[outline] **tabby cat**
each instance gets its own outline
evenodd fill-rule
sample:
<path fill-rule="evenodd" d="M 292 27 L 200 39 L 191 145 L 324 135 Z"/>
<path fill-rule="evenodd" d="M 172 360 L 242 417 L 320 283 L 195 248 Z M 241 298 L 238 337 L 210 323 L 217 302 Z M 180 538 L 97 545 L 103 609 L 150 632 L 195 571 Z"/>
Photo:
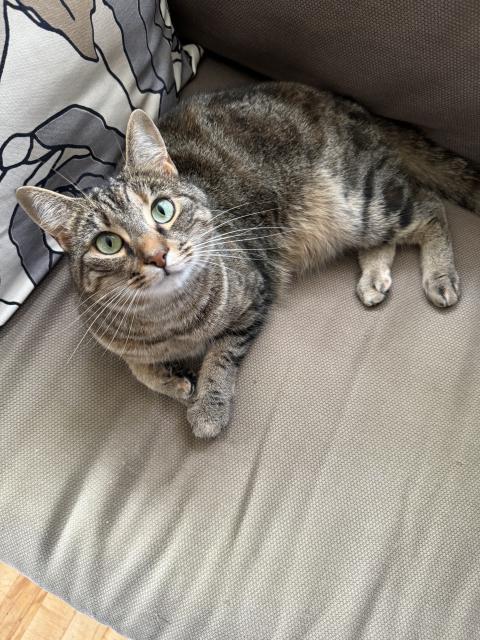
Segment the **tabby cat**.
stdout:
<path fill-rule="evenodd" d="M 265 321 L 270 306 L 291 278 L 348 250 L 358 251 L 361 273 L 356 292 L 363 303 L 369 306 L 383 302 L 391 286 L 391 267 L 397 243 L 412 243 L 420 246 L 425 295 L 435 306 L 448 307 L 458 302 L 459 286 L 441 195 L 473 210 L 480 210 L 480 174 L 470 163 L 432 144 L 415 131 L 376 117 L 353 101 L 295 83 L 273 82 L 247 88 L 193 97 L 162 118 L 158 128 L 140 109 L 132 113 L 127 129 L 125 165 L 117 177 L 104 186 L 76 199 L 35 187 L 21 187 L 16 194 L 25 211 L 69 253 L 73 279 L 89 306 L 89 329 L 103 346 L 124 358 L 134 375 L 150 389 L 183 401 L 195 436 L 215 437 L 229 421 L 237 369 Z"/>

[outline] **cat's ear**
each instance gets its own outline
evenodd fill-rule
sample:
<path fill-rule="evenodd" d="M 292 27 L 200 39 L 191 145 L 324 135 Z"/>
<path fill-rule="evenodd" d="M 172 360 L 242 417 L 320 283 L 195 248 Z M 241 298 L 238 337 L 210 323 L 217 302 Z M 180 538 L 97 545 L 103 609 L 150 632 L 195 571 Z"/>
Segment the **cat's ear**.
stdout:
<path fill-rule="evenodd" d="M 136 170 L 158 171 L 164 174 L 171 175 L 178 175 L 178 172 L 169 155 L 162 137 L 157 127 L 147 114 L 140 109 L 133 111 L 129 119 L 126 135 L 126 165 Z"/>
<path fill-rule="evenodd" d="M 19 203 L 32 220 L 40 226 L 45 231 L 54 237 L 64 250 L 69 251 L 71 236 L 69 230 L 69 220 L 71 219 L 72 207 L 76 199 L 40 187 L 26 186 L 16 189 L 16 196 Z"/>

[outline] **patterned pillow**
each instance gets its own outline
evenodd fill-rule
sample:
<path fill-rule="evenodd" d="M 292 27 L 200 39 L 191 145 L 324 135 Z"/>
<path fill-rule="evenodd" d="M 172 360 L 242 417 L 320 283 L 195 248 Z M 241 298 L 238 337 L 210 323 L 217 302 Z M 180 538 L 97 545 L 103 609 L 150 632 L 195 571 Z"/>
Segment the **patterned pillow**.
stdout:
<path fill-rule="evenodd" d="M 178 91 L 196 70 L 201 51 L 196 45 L 181 46 L 170 21 L 166 0 L 4 0 L 0 26 L 0 32 L 3 42 L 0 63 L 0 242 L 0 325 L 6 321 L 61 256 L 60 247 L 31 222 L 15 200 L 15 189 L 24 184 L 39 185 L 74 195 L 100 183 L 114 171 L 122 152 L 125 128 L 130 112 L 135 108 L 142 108 L 155 118 L 176 104 Z"/>

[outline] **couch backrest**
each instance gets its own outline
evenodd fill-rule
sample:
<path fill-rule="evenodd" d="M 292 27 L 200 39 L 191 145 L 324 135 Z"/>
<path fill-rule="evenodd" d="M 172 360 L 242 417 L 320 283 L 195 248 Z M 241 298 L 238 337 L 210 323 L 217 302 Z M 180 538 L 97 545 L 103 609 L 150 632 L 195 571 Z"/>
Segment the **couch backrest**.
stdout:
<path fill-rule="evenodd" d="M 428 136 L 448 148 L 480 162 L 480 1 L 474 0 L 297 0 L 169 0 L 179 33 L 217 53 L 273 78 L 297 80 L 352 96 L 376 113 L 420 126 Z"/>

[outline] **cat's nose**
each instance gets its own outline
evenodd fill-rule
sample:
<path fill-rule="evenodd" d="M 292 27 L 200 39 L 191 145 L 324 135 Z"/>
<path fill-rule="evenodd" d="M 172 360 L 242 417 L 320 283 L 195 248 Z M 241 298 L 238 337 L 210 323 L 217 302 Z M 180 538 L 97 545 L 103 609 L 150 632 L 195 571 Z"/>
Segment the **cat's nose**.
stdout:
<path fill-rule="evenodd" d="M 147 257 L 145 261 L 146 264 L 156 266 L 163 269 L 166 265 L 166 259 L 169 249 L 170 248 L 166 247 L 161 249 L 153 254 Z"/>

